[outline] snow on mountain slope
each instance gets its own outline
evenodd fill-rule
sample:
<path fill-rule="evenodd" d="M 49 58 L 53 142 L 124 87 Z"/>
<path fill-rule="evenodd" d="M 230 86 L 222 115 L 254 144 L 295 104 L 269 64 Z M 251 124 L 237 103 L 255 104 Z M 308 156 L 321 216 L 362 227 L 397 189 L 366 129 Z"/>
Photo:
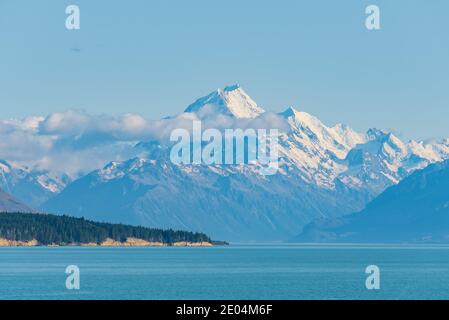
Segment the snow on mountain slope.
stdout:
<path fill-rule="evenodd" d="M 369 129 L 366 134 L 358 133 L 346 125 L 340 124 L 333 127 L 328 127 L 315 117 L 303 112 L 298 111 L 293 108 L 289 108 L 280 115 L 287 119 L 291 129 L 288 133 L 281 136 L 280 152 L 284 162 L 290 162 L 301 171 L 306 181 L 325 188 L 335 189 L 340 184 L 359 191 L 369 200 L 378 195 L 388 187 L 397 183 L 416 170 L 421 169 L 432 163 L 443 161 L 449 158 L 449 139 L 426 142 L 411 141 L 404 143 L 394 134 L 376 129 Z"/>
<path fill-rule="evenodd" d="M 364 135 L 357 133 L 348 127 L 340 126 L 332 128 L 327 127 L 318 119 L 312 116 L 307 113 L 298 111 L 291 107 L 279 114 L 286 119 L 290 127 L 289 132 L 282 134 L 280 138 L 280 154 L 283 161 L 291 164 L 302 172 L 305 181 L 324 187 L 331 188 L 334 186 L 334 179 L 347 168 L 341 163 L 351 148 L 357 144 L 366 141 Z M 346 137 L 344 133 L 351 133 Z"/>
<path fill-rule="evenodd" d="M 416 170 L 424 168 L 430 164 L 448 159 L 448 155 L 443 142 L 431 144 L 420 142 L 412 141 L 405 143 L 391 133 L 375 129 L 371 129 L 367 132 L 368 142 L 358 145 L 350 151 L 346 157 L 345 162 L 347 169 L 338 176 L 338 180 L 350 187 L 357 189 L 366 194 L 369 200 L 381 193 L 387 188 L 398 183 Z"/>
<path fill-rule="evenodd" d="M 449 158 L 449 139 L 442 139 L 438 140 L 422 141 L 418 142 L 414 141 L 409 142 L 408 146 L 414 154 L 423 159 L 427 159 L 433 162 L 440 162 L 445 160 Z"/>
<path fill-rule="evenodd" d="M 215 91 L 206 96 L 199 99 L 185 109 L 185 113 L 196 113 L 201 120 L 211 115 L 222 114 L 238 118 L 254 118 L 265 112 L 262 108 L 258 106 L 256 102 L 238 85 L 232 85 Z"/>
<path fill-rule="evenodd" d="M 50 198 L 63 190 L 66 185 L 70 182 L 70 178 L 66 174 L 57 175 L 44 171 L 14 166 L 4 160 L 0 160 L 0 187 L 21 201 L 33 207 L 38 207 Z"/>
<path fill-rule="evenodd" d="M 353 148 L 357 145 L 365 143 L 368 139 L 366 135 L 361 133 L 357 132 L 348 126 L 343 124 L 338 124 L 333 127 L 329 129 L 330 134 L 334 137 L 335 140 L 340 142 L 342 145 L 346 146 L 347 150 L 351 150 Z"/>

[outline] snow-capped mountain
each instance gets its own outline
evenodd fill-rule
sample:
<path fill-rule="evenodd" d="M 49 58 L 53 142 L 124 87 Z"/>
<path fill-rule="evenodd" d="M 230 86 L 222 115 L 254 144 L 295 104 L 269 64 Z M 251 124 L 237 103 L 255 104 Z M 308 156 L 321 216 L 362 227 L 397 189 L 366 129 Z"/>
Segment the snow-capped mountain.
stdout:
<path fill-rule="evenodd" d="M 290 108 L 276 116 L 276 123 L 282 122 L 279 140 L 279 172 L 273 176 L 260 176 L 255 165 L 174 165 L 169 158 L 170 144 L 165 141 L 148 141 L 139 143 L 138 147 L 146 150 L 146 156 L 122 162 L 114 162 L 75 181 L 59 194 L 45 203 L 42 209 L 54 213 L 64 213 L 99 220 L 137 224 L 156 227 L 184 229 L 206 232 L 214 237 L 230 240 L 283 240 L 298 234 L 304 225 L 317 218 L 336 217 L 361 210 L 371 200 L 390 186 L 396 184 L 416 170 L 449 157 L 449 140 L 426 142 L 403 142 L 393 134 L 370 128 L 367 133 L 359 133 L 344 124 L 338 124 L 329 128 L 313 115 Z M 194 102 L 183 113 L 184 118 L 215 121 L 217 117 L 225 117 L 237 122 L 264 121 L 267 114 L 240 86 L 236 85 L 220 89 Z"/>
<path fill-rule="evenodd" d="M 233 85 L 215 91 L 206 96 L 199 99 L 185 109 L 185 113 L 195 113 L 201 120 L 211 115 L 222 114 L 238 118 L 254 118 L 265 112 L 239 85 Z"/>
<path fill-rule="evenodd" d="M 343 160 L 351 148 L 366 141 L 366 137 L 362 134 L 358 133 L 346 126 L 340 125 L 330 128 L 326 126 L 318 119 L 307 113 L 298 111 L 291 107 L 279 115 L 286 119 L 289 125 L 289 130 L 283 133 L 280 138 L 280 149 L 281 162 L 288 167 L 298 169 L 306 182 L 331 189 L 334 187 L 334 181 L 337 176 L 346 169 L 341 160 Z"/>
<path fill-rule="evenodd" d="M 14 166 L 6 161 L 0 159 L 0 188 L 12 195 L 17 199 L 32 207 L 37 208 L 49 199 L 63 190 L 70 181 L 70 179 L 67 175 L 63 174 L 58 175 L 45 171 L 16 166 Z"/>
<path fill-rule="evenodd" d="M 412 141 L 405 143 L 395 136 L 394 134 L 374 129 L 370 129 L 367 133 L 368 142 L 355 146 L 346 156 L 345 163 L 346 169 L 336 178 L 349 187 L 354 188 L 366 193 L 369 200 L 380 194 L 387 188 L 396 184 L 416 170 L 424 168 L 430 164 L 448 159 L 447 147 L 448 149 L 447 141 L 429 143 Z"/>

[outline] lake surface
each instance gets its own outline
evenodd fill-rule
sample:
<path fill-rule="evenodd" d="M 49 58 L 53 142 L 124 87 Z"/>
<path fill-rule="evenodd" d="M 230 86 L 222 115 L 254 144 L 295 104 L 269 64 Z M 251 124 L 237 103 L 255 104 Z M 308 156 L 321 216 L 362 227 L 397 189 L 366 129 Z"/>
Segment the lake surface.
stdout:
<path fill-rule="evenodd" d="M 449 299 L 449 246 L 331 245 L 233 245 L 228 247 L 200 248 L 108 248 L 71 247 L 0 248 L 0 299 Z M 365 268 L 369 265 L 377 265 L 381 272 L 381 289 L 376 291 L 367 290 L 365 286 Z M 80 290 L 75 291 L 67 290 L 65 269 L 69 265 L 77 265 L 80 269 Z"/>

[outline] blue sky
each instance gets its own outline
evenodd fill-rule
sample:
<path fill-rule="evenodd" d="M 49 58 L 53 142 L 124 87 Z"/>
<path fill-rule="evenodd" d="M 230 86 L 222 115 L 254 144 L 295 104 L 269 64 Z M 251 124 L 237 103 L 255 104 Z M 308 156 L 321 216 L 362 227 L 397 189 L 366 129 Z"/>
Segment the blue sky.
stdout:
<path fill-rule="evenodd" d="M 449 137 L 449 18 L 449 4 L 448 0 L 344 1 L 285 1 L 141 0 L 118 1 L 95 0 L 43 0 L 39 1 L 0 0 L 0 118 L 23 117 L 31 115 L 42 115 L 74 108 L 83 109 L 92 114 L 109 114 L 138 113 L 152 120 L 178 113 L 197 98 L 225 85 L 239 82 L 251 96 L 268 111 L 280 111 L 291 105 L 316 116 L 329 125 L 342 122 L 362 131 L 370 127 L 390 129 L 405 138 Z M 380 6 L 382 31 L 368 31 L 364 26 L 365 8 L 369 3 Z M 76 3 L 81 8 L 81 31 L 65 30 L 65 6 Z"/>

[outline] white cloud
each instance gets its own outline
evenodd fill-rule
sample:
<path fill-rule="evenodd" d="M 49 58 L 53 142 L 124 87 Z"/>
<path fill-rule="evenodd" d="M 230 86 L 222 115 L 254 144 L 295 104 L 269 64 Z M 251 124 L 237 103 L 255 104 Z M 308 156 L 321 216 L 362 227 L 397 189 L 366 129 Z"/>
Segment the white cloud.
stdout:
<path fill-rule="evenodd" d="M 150 141 L 154 140 L 167 141 L 172 130 L 179 128 L 191 129 L 192 120 L 198 120 L 195 114 L 183 113 L 175 117 L 152 121 L 135 114 L 125 114 L 120 116 L 90 115 L 83 111 L 75 110 L 71 110 L 64 112 L 54 113 L 46 117 L 31 117 L 20 120 L 0 120 L 0 158 L 13 163 L 54 171 L 61 171 L 75 176 L 81 173 L 85 173 L 99 168 L 111 161 L 125 160 L 137 156 L 139 151 L 134 145 L 141 141 Z M 220 129 L 231 128 L 284 128 L 283 119 L 274 114 L 266 113 L 258 118 L 251 120 L 236 119 L 223 115 L 218 114 L 203 121 L 203 127 Z"/>

